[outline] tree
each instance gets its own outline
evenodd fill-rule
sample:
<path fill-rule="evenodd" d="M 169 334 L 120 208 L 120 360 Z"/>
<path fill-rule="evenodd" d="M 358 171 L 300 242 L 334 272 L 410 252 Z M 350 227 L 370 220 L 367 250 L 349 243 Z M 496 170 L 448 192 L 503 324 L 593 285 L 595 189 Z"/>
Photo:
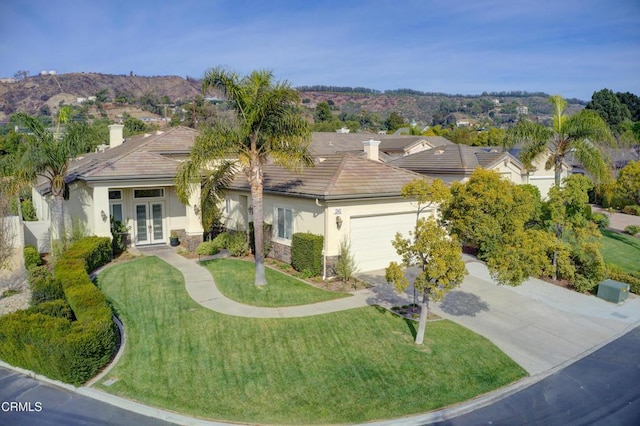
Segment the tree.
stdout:
<path fill-rule="evenodd" d="M 606 123 L 594 110 L 583 110 L 576 114 L 568 116 L 564 114 L 567 103 L 561 96 L 557 95 L 549 97 L 554 110 L 553 123 L 551 129 L 536 123 L 524 120 L 519 122 L 507 132 L 509 144 L 523 143 L 522 160 L 527 166 L 531 166 L 532 160 L 547 150 L 551 152 L 545 166 L 547 170 L 554 168 L 556 186 L 561 185 L 562 167 L 563 161 L 569 152 L 573 152 L 577 160 L 581 162 L 585 169 L 600 181 L 605 180 L 608 175 L 608 168 L 599 147 L 612 142 L 612 136 Z"/>
<path fill-rule="evenodd" d="M 460 285 L 466 273 L 466 268 L 461 256 L 461 247 L 456 237 L 448 235 L 445 229 L 440 226 L 433 217 L 419 219 L 413 232 L 409 232 L 409 238 L 403 238 L 401 234 L 397 233 L 395 239 L 392 243 L 397 252 L 402 258 L 402 267 L 419 266 L 422 270 L 415 279 L 413 286 L 422 294 L 421 308 L 419 326 L 415 340 L 415 344 L 422 344 L 428 316 L 430 309 L 429 300 L 440 301 L 448 291 Z M 388 282 L 393 282 L 398 291 L 403 291 L 408 287 L 409 283 L 403 268 L 395 262 L 391 262 L 385 271 L 385 277 Z"/>
<path fill-rule="evenodd" d="M 586 209 L 588 201 L 588 192 L 593 186 L 592 182 L 586 177 L 579 175 L 573 175 L 564 180 L 564 187 L 552 187 L 549 192 L 548 199 L 545 206 L 547 213 L 546 224 L 556 237 L 556 248 L 553 253 L 553 269 L 554 279 L 563 278 L 569 280 L 576 289 L 583 291 L 591 289 L 604 277 L 605 271 L 604 261 L 599 251 L 601 235 L 596 225 L 588 219 Z"/>
<path fill-rule="evenodd" d="M 187 203 L 194 184 L 200 184 L 202 170 L 210 166 L 223 164 L 230 175 L 242 170 L 250 184 L 255 234 L 255 286 L 265 285 L 263 231 L 263 165 L 269 160 L 293 170 L 314 164 L 308 148 L 310 133 L 308 124 L 298 109 L 299 93 L 287 82 L 273 82 L 273 74 L 269 71 L 255 71 L 245 77 L 219 67 L 206 70 L 202 84 L 203 93 L 210 87 L 221 91 L 226 98 L 234 116 L 229 120 L 216 120 L 197 137 L 188 160 L 181 163 L 176 181 L 178 195 L 183 202 Z"/>
<path fill-rule="evenodd" d="M 623 104 L 629 109 L 630 113 L 630 117 L 632 121 L 640 122 L 640 98 L 636 95 L 629 92 L 622 93 L 618 92 L 615 94 L 622 104 Z"/>
<path fill-rule="evenodd" d="M 616 183 L 616 191 L 621 198 L 625 199 L 634 204 L 640 205 L 640 161 L 630 161 L 619 173 Z"/>
<path fill-rule="evenodd" d="M 392 111 L 387 119 L 384 124 L 389 131 L 394 131 L 404 126 L 405 122 L 403 118 L 396 112 Z"/>
<path fill-rule="evenodd" d="M 314 115 L 316 122 L 328 122 L 333 120 L 333 116 L 329 104 L 326 102 L 319 102 L 316 107 L 315 115 Z"/>
<path fill-rule="evenodd" d="M 585 108 L 597 112 L 609 126 L 619 132 L 621 123 L 632 118 L 629 108 L 621 102 L 614 92 L 608 89 L 603 89 L 593 93 L 591 101 L 588 102 Z"/>
<path fill-rule="evenodd" d="M 85 122 L 68 122 L 70 111 L 64 106 L 59 112 L 55 133 L 46 129 L 40 121 L 26 113 L 17 113 L 13 116 L 17 122 L 28 130 L 32 134 L 26 139 L 25 150 L 18 159 L 14 172 L 23 180 L 34 181 L 39 177 L 45 179 L 49 184 L 54 200 L 52 212 L 52 237 L 60 239 L 65 237 L 64 210 L 64 195 L 66 187 L 65 177 L 66 177 L 70 159 L 82 153 L 90 152 L 98 141 L 98 137 L 91 127 Z M 66 124 L 63 133 L 61 128 L 62 124 Z"/>
<path fill-rule="evenodd" d="M 423 179 L 415 179 L 403 186 L 401 193 L 404 198 L 416 200 L 416 223 L 413 233 L 409 233 L 409 238 L 403 238 L 401 234 L 397 233 L 392 244 L 403 260 L 403 267 L 409 267 L 417 265 L 421 267 L 421 272 L 414 282 L 414 288 L 422 293 L 422 302 L 419 327 L 416 337 L 416 344 L 422 344 L 426 323 L 430 308 L 429 300 L 439 301 L 451 289 L 457 286 L 461 283 L 466 271 L 461 255 L 460 245 L 455 237 L 450 237 L 444 228 L 440 226 L 432 216 L 427 219 L 419 217 L 425 210 L 436 205 L 444 203 L 450 198 L 449 188 L 440 179 L 435 179 L 430 183 Z M 401 292 L 405 290 L 409 284 L 402 267 L 395 262 L 391 262 L 385 272 L 386 282 L 393 282 L 397 290 Z"/>

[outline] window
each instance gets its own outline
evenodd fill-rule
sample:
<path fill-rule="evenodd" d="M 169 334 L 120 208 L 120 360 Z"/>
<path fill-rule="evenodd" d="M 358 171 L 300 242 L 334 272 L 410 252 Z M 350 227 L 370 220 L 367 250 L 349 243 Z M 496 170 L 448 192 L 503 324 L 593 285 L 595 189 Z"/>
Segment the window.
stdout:
<path fill-rule="evenodd" d="M 123 222 L 123 208 L 122 204 L 111 204 L 110 207 L 110 216 L 113 221 L 116 221 Z"/>
<path fill-rule="evenodd" d="M 281 239 L 290 240 L 292 239 L 293 228 L 292 211 L 291 209 L 282 208 L 278 207 L 276 212 L 277 218 L 277 237 Z"/>
<path fill-rule="evenodd" d="M 109 190 L 108 192 L 108 196 L 109 200 L 118 200 L 122 199 L 122 191 L 120 190 Z"/>
<path fill-rule="evenodd" d="M 134 192 L 134 198 L 154 198 L 163 197 L 164 195 L 164 190 L 161 188 L 153 188 L 151 189 L 135 189 Z"/>

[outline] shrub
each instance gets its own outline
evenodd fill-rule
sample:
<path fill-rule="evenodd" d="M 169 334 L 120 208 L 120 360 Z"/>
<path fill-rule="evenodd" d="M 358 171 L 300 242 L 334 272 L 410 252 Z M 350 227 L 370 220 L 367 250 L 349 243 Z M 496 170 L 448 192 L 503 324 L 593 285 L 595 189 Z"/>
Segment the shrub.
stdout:
<path fill-rule="evenodd" d="M 75 319 L 73 312 L 67 302 L 63 299 L 57 299 L 40 303 L 36 306 L 33 306 L 28 309 L 27 312 L 32 313 L 38 313 L 53 317 L 66 319 L 70 321 L 76 320 Z"/>
<path fill-rule="evenodd" d="M 584 210 L 584 216 L 589 220 L 591 220 L 593 215 L 592 209 L 591 205 L 587 204 L 586 203 Z"/>
<path fill-rule="evenodd" d="M 640 216 L 640 205 L 626 205 L 622 210 L 622 212 L 626 214 Z"/>
<path fill-rule="evenodd" d="M 36 221 L 37 217 L 36 212 L 31 199 L 26 199 L 21 202 L 21 206 L 23 219 L 25 221 Z"/>
<path fill-rule="evenodd" d="M 321 274 L 322 270 L 322 253 L 324 240 L 322 236 L 309 233 L 295 233 L 292 237 L 291 253 L 292 265 L 298 272 L 305 272 L 311 276 L 316 276 Z"/>
<path fill-rule="evenodd" d="M 626 227 L 625 227 L 624 231 L 628 234 L 634 236 L 640 233 L 640 226 L 638 225 L 630 225 Z"/>
<path fill-rule="evenodd" d="M 626 283 L 630 285 L 630 291 L 636 294 L 640 295 L 640 274 L 627 272 L 622 269 L 616 265 L 611 264 L 607 264 L 607 276 L 612 279 L 621 282 Z"/>
<path fill-rule="evenodd" d="M 593 213 L 592 216 L 591 220 L 597 225 L 599 229 L 605 229 L 609 227 L 610 221 L 610 217 L 603 213 Z"/>
<path fill-rule="evenodd" d="M 41 303 L 27 311 L 19 311 L 12 314 L 0 317 L 0 358 L 14 365 L 29 369 L 43 375 L 77 385 L 84 383 L 93 376 L 107 363 L 115 349 L 116 341 L 115 326 L 112 320 L 112 312 L 104 296 L 90 280 L 87 272 L 96 268 L 107 262 L 110 257 L 110 238 L 88 237 L 73 244 L 63 253 L 54 270 L 54 281 L 62 287 L 69 306 L 73 312 L 70 319 L 65 303 L 53 301 Z"/>
<path fill-rule="evenodd" d="M 64 294 L 62 288 L 57 281 L 53 279 L 53 276 L 46 266 L 34 266 L 28 272 L 27 277 L 32 294 L 31 299 L 32 305 L 37 305 L 45 302 L 63 298 Z"/>
<path fill-rule="evenodd" d="M 357 271 L 357 267 L 353 254 L 351 253 L 351 249 L 349 241 L 346 238 L 341 241 L 340 246 L 340 256 L 334 268 L 337 278 L 344 282 L 349 282 Z"/>
<path fill-rule="evenodd" d="M 249 248 L 245 232 L 238 232 L 232 231 L 225 234 L 228 234 L 225 238 L 226 243 L 226 247 L 231 256 L 236 257 L 240 257 L 248 255 L 249 251 Z M 215 241 L 219 237 L 216 237 Z"/>
<path fill-rule="evenodd" d="M 24 261 L 26 269 L 28 270 L 35 266 L 39 266 L 42 265 L 42 260 L 39 253 L 37 248 L 32 245 L 26 245 L 23 250 Z"/>
<path fill-rule="evenodd" d="M 215 255 L 219 252 L 221 248 L 218 241 L 213 240 L 209 241 L 206 241 L 199 244 L 196 250 L 196 254 L 203 256 Z"/>

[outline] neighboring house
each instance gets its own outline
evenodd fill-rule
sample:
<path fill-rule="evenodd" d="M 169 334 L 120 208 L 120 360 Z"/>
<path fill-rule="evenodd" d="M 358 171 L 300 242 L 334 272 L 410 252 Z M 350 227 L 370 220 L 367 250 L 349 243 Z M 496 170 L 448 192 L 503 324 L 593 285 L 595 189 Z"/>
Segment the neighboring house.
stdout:
<path fill-rule="evenodd" d="M 516 184 L 532 184 L 539 188 L 542 198 L 546 197 L 549 189 L 554 183 L 554 170 L 544 171 L 545 156 L 541 156 L 533 162 L 532 169 L 528 169 L 513 155 L 498 148 L 488 147 L 475 147 L 458 144 L 450 145 L 444 145 L 393 160 L 389 164 L 393 166 L 402 168 L 431 177 L 438 178 L 447 183 L 458 181 L 463 182 L 467 180 L 476 168 L 480 167 L 489 170 L 494 170 L 506 179 Z"/>
<path fill-rule="evenodd" d="M 405 235 L 415 227 L 417 205 L 401 197 L 401 187 L 416 178 L 426 178 L 417 174 L 347 153 L 315 156 L 315 167 L 305 168 L 301 173 L 295 173 L 273 164 L 265 164 L 264 169 L 264 182 L 263 203 L 264 221 L 272 226 L 271 250 L 269 255 L 286 262 L 291 262 L 291 241 L 293 233 L 308 232 L 324 236 L 324 276 L 332 276 L 334 265 L 340 254 L 340 242 L 345 238 L 349 240 L 358 268 L 361 272 L 384 268 L 392 261 L 401 261 L 391 243 L 397 231 Z M 227 192 L 224 213 L 227 229 L 247 230 L 252 217 L 250 188 L 244 175 L 239 174 Z M 423 216 L 434 214 L 432 210 L 424 212 Z"/>
<path fill-rule="evenodd" d="M 435 147 L 453 143 L 443 137 L 435 136 L 406 136 L 379 134 L 351 133 L 313 132 L 310 147 L 310 151 L 315 155 L 323 155 L 348 152 L 357 155 L 359 154 L 363 156 L 363 142 L 366 140 L 373 140 L 380 141 L 378 152 L 378 160 L 384 162 L 390 161 L 395 158 Z"/>
<path fill-rule="evenodd" d="M 86 228 L 89 233 L 101 236 L 111 236 L 110 216 L 130 226 L 131 243 L 137 246 L 152 244 L 168 244 L 171 231 L 176 231 L 189 248 L 194 248 L 202 241 L 203 231 L 199 215 L 199 189 L 194 192 L 189 207 L 182 204 L 176 196 L 174 178 L 180 161 L 188 157 L 197 132 L 191 128 L 177 127 L 167 131 L 135 136 L 124 141 L 121 125 L 110 125 L 110 146 L 102 146 L 99 151 L 70 160 L 69 170 L 65 180 L 69 189 L 65 204 L 65 221 L 68 230 L 71 226 L 73 218 L 79 220 Z M 47 183 L 40 181 L 33 190 L 33 200 L 39 220 L 50 220 L 52 204 L 50 188 Z"/>

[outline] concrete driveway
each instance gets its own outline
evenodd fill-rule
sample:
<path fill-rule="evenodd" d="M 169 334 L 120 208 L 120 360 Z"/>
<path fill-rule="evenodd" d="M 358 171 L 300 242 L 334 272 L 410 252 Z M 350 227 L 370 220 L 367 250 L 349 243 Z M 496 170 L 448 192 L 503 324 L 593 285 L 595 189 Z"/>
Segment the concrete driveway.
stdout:
<path fill-rule="evenodd" d="M 615 304 L 590 296 L 577 293 L 537 279 L 530 279 L 518 287 L 510 287 L 497 284 L 491 277 L 485 265 L 471 257 L 464 256 L 469 274 L 459 288 L 450 292 L 441 303 L 431 305 L 433 312 L 468 328 L 490 340 L 532 375 L 546 372 L 592 351 L 640 323 L 640 298 L 632 295 L 623 303 Z M 384 270 L 361 275 L 365 279 L 376 284 L 379 292 L 389 292 L 389 286 L 384 284 Z M 408 303 L 413 302 L 413 289 L 409 288 L 401 297 Z"/>

